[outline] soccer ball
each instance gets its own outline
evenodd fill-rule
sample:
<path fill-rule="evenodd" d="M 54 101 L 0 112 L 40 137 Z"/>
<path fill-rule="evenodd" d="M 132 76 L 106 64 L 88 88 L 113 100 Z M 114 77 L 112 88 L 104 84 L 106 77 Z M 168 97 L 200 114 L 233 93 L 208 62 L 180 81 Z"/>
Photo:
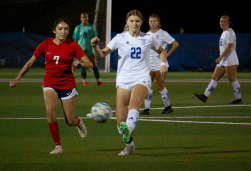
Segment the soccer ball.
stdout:
<path fill-rule="evenodd" d="M 91 109 L 92 118 L 97 122 L 100 123 L 104 123 L 110 120 L 111 115 L 112 117 L 112 112 L 111 107 L 107 104 L 103 102 L 99 102 L 95 104 L 94 104 Z"/>

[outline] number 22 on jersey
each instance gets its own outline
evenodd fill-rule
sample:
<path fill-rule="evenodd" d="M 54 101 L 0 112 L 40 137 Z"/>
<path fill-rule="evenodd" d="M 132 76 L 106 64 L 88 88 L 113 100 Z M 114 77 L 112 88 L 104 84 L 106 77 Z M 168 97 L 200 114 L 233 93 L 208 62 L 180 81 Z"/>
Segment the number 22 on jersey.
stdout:
<path fill-rule="evenodd" d="M 131 47 L 131 59 L 141 59 L 141 48 L 139 47 Z"/>

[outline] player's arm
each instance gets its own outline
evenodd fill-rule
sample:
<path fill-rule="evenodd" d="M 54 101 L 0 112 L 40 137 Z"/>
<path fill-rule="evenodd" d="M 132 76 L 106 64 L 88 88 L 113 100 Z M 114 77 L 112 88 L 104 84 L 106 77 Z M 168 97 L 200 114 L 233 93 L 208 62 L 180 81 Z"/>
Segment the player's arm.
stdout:
<path fill-rule="evenodd" d="M 175 40 L 171 43 L 172 45 L 171 49 L 167 52 L 167 57 L 168 57 L 179 47 L 179 43 Z"/>
<path fill-rule="evenodd" d="M 39 58 L 37 58 L 33 55 L 29 61 L 27 61 L 27 62 L 23 67 L 17 77 L 12 81 L 10 81 L 10 87 L 15 87 L 15 86 L 18 82 L 25 74 L 25 73 L 29 71 L 29 70 L 34 64 L 38 59 Z"/>
<path fill-rule="evenodd" d="M 99 57 L 103 58 L 110 53 L 111 53 L 112 50 L 106 46 L 105 48 L 101 50 L 99 47 L 99 41 L 100 41 L 98 37 L 94 37 L 91 41 L 91 44 L 95 52 L 95 55 Z"/>
<path fill-rule="evenodd" d="M 166 64 L 167 53 L 166 52 L 162 47 L 161 45 L 159 48 L 159 49 L 156 50 L 156 52 L 160 54 L 160 58 L 161 62 L 160 71 L 162 80 L 165 80 L 166 75 L 167 71 Z"/>
<path fill-rule="evenodd" d="M 83 57 L 82 57 L 78 60 L 80 65 L 86 68 L 92 68 L 93 66 L 93 65 L 89 59 L 85 54 Z"/>
<path fill-rule="evenodd" d="M 233 43 L 228 43 L 227 46 L 221 55 L 217 58 L 215 62 L 218 64 L 222 59 L 223 57 L 227 55 L 230 51 L 233 45 Z"/>

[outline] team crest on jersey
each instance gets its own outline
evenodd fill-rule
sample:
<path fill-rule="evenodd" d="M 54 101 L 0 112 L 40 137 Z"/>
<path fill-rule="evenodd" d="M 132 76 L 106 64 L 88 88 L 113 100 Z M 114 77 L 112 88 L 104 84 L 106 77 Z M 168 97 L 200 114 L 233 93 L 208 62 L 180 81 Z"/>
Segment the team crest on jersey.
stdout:
<path fill-rule="evenodd" d="M 141 39 L 141 42 L 144 46 L 146 43 L 146 39 Z"/>

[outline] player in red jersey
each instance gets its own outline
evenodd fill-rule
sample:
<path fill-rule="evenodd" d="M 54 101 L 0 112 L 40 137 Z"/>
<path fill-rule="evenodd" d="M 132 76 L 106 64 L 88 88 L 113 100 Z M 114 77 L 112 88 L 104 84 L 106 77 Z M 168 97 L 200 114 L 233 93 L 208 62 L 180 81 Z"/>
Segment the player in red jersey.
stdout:
<path fill-rule="evenodd" d="M 75 56 L 78 59 L 81 65 L 87 68 L 93 67 L 93 65 L 82 49 L 74 40 L 67 38 L 67 36 L 69 33 L 69 24 L 64 19 L 60 19 L 55 22 L 53 29 L 55 36 L 44 41 L 37 47 L 30 60 L 25 64 L 20 72 L 14 81 L 10 81 L 10 87 L 15 87 L 18 82 L 25 74 L 34 64 L 39 58 L 43 53 L 45 57 L 45 74 L 43 80 L 43 91 L 46 109 L 48 125 L 51 135 L 56 147 L 50 154 L 58 154 L 63 152 L 60 140 L 58 122 L 57 124 L 56 115 L 58 103 L 58 99 L 60 97 L 63 108 L 65 116 L 66 123 L 70 126 L 77 126 L 79 134 L 83 139 L 87 134 L 87 130 L 81 118 L 75 116 L 75 105 L 76 97 L 78 94 L 76 87 L 75 79 L 73 74 L 71 70 L 71 64 Z"/>

